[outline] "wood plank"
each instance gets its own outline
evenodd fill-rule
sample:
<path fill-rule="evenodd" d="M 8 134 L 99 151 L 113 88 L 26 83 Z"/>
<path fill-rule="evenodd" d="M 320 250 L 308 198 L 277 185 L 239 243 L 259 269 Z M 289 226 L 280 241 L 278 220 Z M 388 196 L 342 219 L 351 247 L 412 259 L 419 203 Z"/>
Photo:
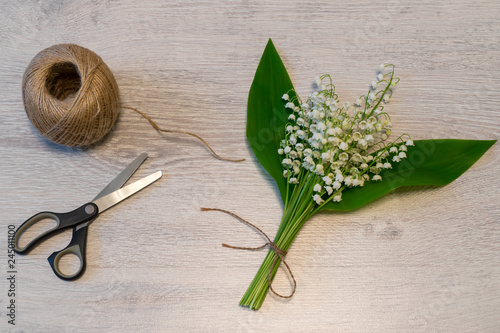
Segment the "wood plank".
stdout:
<path fill-rule="evenodd" d="M 220 248 L 222 242 L 260 246 L 262 239 L 250 229 L 225 214 L 200 212 L 202 206 L 226 208 L 261 226 L 269 235 L 276 232 L 282 211 L 277 188 L 253 156 L 245 138 L 247 92 L 268 38 L 273 39 L 300 95 L 309 93 L 316 74 L 331 73 L 342 100 L 353 100 L 364 92 L 375 77 L 379 62 L 394 63 L 401 81 L 387 110 L 394 121 L 394 134 L 409 132 L 415 139 L 436 138 L 495 139 L 499 137 L 500 52 L 498 47 L 500 4 L 494 1 L 421 1 L 410 4 L 398 1 L 167 1 L 43 1 L 3 2 L 0 14 L 0 211 L 1 243 L 0 299 L 2 332 L 166 332 L 292 332 L 498 332 L 500 328 L 500 213 L 499 146 L 495 144 L 474 167 L 446 188 L 399 190 L 353 213 L 318 215 L 308 222 L 291 248 L 287 259 L 299 284 L 294 298 L 286 302 L 271 295 L 257 313 L 238 307 L 238 302 L 266 254 Z M 113 131 L 102 141 L 84 150 L 58 146 L 43 139 L 29 123 L 23 108 L 20 83 L 27 64 L 41 49 L 57 43 L 76 43 L 97 52 L 113 71 L 118 83 L 123 104 L 141 109 L 161 126 L 191 131 L 203 137 L 222 156 L 247 159 L 239 164 L 219 161 L 197 140 L 188 136 L 158 133 L 135 112 L 123 109 Z M 7 228 L 42 210 L 66 211 L 94 197 L 128 162 L 145 150 L 150 156 L 134 180 L 161 168 L 167 177 L 98 218 L 89 228 L 88 267 L 84 277 L 74 282 L 61 281 L 54 276 L 45 258 L 66 245 L 71 233 L 65 233 L 40 245 L 27 256 L 16 256 L 16 327 L 8 324 Z M 283 271 L 276 278 L 276 288 L 285 291 L 290 287 Z"/>

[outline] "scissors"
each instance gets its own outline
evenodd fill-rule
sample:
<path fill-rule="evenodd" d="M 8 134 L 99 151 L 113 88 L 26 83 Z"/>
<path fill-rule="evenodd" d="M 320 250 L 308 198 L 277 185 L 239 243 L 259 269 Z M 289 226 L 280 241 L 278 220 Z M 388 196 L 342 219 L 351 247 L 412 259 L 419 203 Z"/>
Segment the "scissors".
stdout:
<path fill-rule="evenodd" d="M 85 254 L 85 250 L 88 227 L 91 222 L 102 212 L 122 201 L 159 179 L 162 175 L 161 170 L 122 188 L 122 187 L 146 159 L 148 155 L 144 153 L 139 156 L 131 163 L 102 190 L 93 200 L 70 212 L 64 213 L 56 213 L 47 211 L 36 214 L 23 223 L 16 231 L 13 238 L 14 252 L 21 254 L 25 254 L 45 239 L 51 237 L 65 229 L 73 226 L 73 232 L 71 240 L 67 247 L 60 251 L 55 252 L 47 258 L 49 263 L 56 276 L 64 280 L 74 280 L 82 275 L 86 267 Z M 20 239 L 24 232 L 39 222 L 48 219 L 56 221 L 56 226 L 38 235 L 21 248 L 20 244 Z M 73 254 L 79 258 L 80 264 L 78 271 L 73 274 L 64 274 L 59 268 L 59 262 L 64 255 Z"/>

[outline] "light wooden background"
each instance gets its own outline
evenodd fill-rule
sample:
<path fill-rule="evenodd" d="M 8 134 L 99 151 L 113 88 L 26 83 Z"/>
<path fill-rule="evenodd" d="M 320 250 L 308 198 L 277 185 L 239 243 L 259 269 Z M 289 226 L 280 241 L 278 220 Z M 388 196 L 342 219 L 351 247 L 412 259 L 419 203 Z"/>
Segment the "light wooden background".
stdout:
<path fill-rule="evenodd" d="M 221 242 L 258 247 L 264 240 L 252 230 L 225 214 L 199 211 L 201 206 L 226 208 L 255 223 L 274 236 L 282 211 L 276 186 L 253 156 L 245 137 L 247 95 L 260 58 L 269 37 L 273 39 L 300 95 L 309 94 L 315 75 L 331 73 L 343 100 L 353 100 L 366 91 L 381 62 L 396 64 L 401 81 L 389 106 L 396 133 L 409 132 L 414 139 L 439 138 L 490 139 L 499 138 L 500 66 L 500 3 L 496 1 L 272 1 L 1 1 L 0 18 L 0 239 L 0 332 L 362 332 L 500 332 L 500 273 L 499 144 L 495 145 L 464 175 L 445 188 L 400 190 L 352 213 L 316 215 L 303 229 L 287 256 L 299 285 L 295 296 L 286 302 L 270 295 L 258 313 L 237 306 L 266 253 L 222 249 Z M 142 109 L 162 126 L 192 131 L 202 136 L 223 156 L 247 159 L 239 164 L 216 160 L 201 143 L 189 137 L 159 134 L 134 112 L 123 109 L 113 131 L 102 141 L 84 150 L 54 145 L 41 137 L 26 118 L 21 97 L 21 79 L 28 62 L 43 48 L 62 42 L 77 43 L 98 53 L 115 74 L 124 104 Z M 126 164 L 143 151 L 150 156 L 133 180 L 160 169 L 167 175 L 161 181 L 99 217 L 89 229 L 87 274 L 73 283 L 55 278 L 45 258 L 67 244 L 70 232 L 42 244 L 27 256 L 17 256 L 16 305 L 16 327 L 7 324 L 7 224 L 18 224 L 40 210 L 67 211 L 94 197 Z M 276 289 L 286 293 L 290 287 L 283 270 L 276 280 Z"/>

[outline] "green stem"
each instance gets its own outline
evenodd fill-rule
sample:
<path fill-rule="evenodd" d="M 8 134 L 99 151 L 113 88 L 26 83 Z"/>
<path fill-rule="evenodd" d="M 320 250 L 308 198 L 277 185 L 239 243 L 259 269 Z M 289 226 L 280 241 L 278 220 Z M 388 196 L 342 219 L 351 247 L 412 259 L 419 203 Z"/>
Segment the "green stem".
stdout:
<path fill-rule="evenodd" d="M 315 205 L 311 198 L 309 191 L 307 191 L 309 179 L 300 183 L 293 189 L 301 194 L 292 193 L 292 198 L 295 197 L 297 202 L 290 201 L 289 210 L 285 210 L 277 233 L 274 242 L 278 248 L 287 251 L 299 233 L 300 229 L 310 216 Z M 269 291 L 269 283 L 268 276 L 271 271 L 270 281 L 272 282 L 281 263 L 281 260 L 273 250 L 269 250 L 263 262 L 247 290 L 240 302 L 240 305 L 255 310 L 259 309 L 263 303 Z M 290 209 L 291 207 L 295 208 L 298 205 L 298 209 Z"/>

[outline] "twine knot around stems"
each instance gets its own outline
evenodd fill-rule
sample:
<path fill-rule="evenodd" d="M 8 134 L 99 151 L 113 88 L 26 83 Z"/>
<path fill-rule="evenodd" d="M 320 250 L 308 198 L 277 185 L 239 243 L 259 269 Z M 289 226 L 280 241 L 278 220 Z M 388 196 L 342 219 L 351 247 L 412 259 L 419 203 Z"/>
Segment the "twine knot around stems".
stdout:
<path fill-rule="evenodd" d="M 234 246 L 223 243 L 222 246 L 229 248 L 243 250 L 259 250 L 268 246 L 278 255 L 274 259 L 267 276 L 269 288 L 273 294 L 279 297 L 284 298 L 291 298 L 294 294 L 297 288 L 297 284 L 294 276 L 289 266 L 285 260 L 285 256 L 287 255 L 287 251 L 279 248 L 268 236 L 268 235 L 255 225 L 235 214 L 226 210 L 215 208 L 206 208 L 202 207 L 201 210 L 204 211 L 216 211 L 223 212 L 232 216 L 238 219 L 244 223 L 252 227 L 259 232 L 262 236 L 266 238 L 267 242 L 261 246 L 257 247 L 244 247 Z M 278 293 L 273 289 L 272 284 L 271 277 L 273 269 L 278 259 L 278 257 L 287 269 L 293 282 L 293 287 L 292 292 L 288 295 L 283 295 Z"/>

